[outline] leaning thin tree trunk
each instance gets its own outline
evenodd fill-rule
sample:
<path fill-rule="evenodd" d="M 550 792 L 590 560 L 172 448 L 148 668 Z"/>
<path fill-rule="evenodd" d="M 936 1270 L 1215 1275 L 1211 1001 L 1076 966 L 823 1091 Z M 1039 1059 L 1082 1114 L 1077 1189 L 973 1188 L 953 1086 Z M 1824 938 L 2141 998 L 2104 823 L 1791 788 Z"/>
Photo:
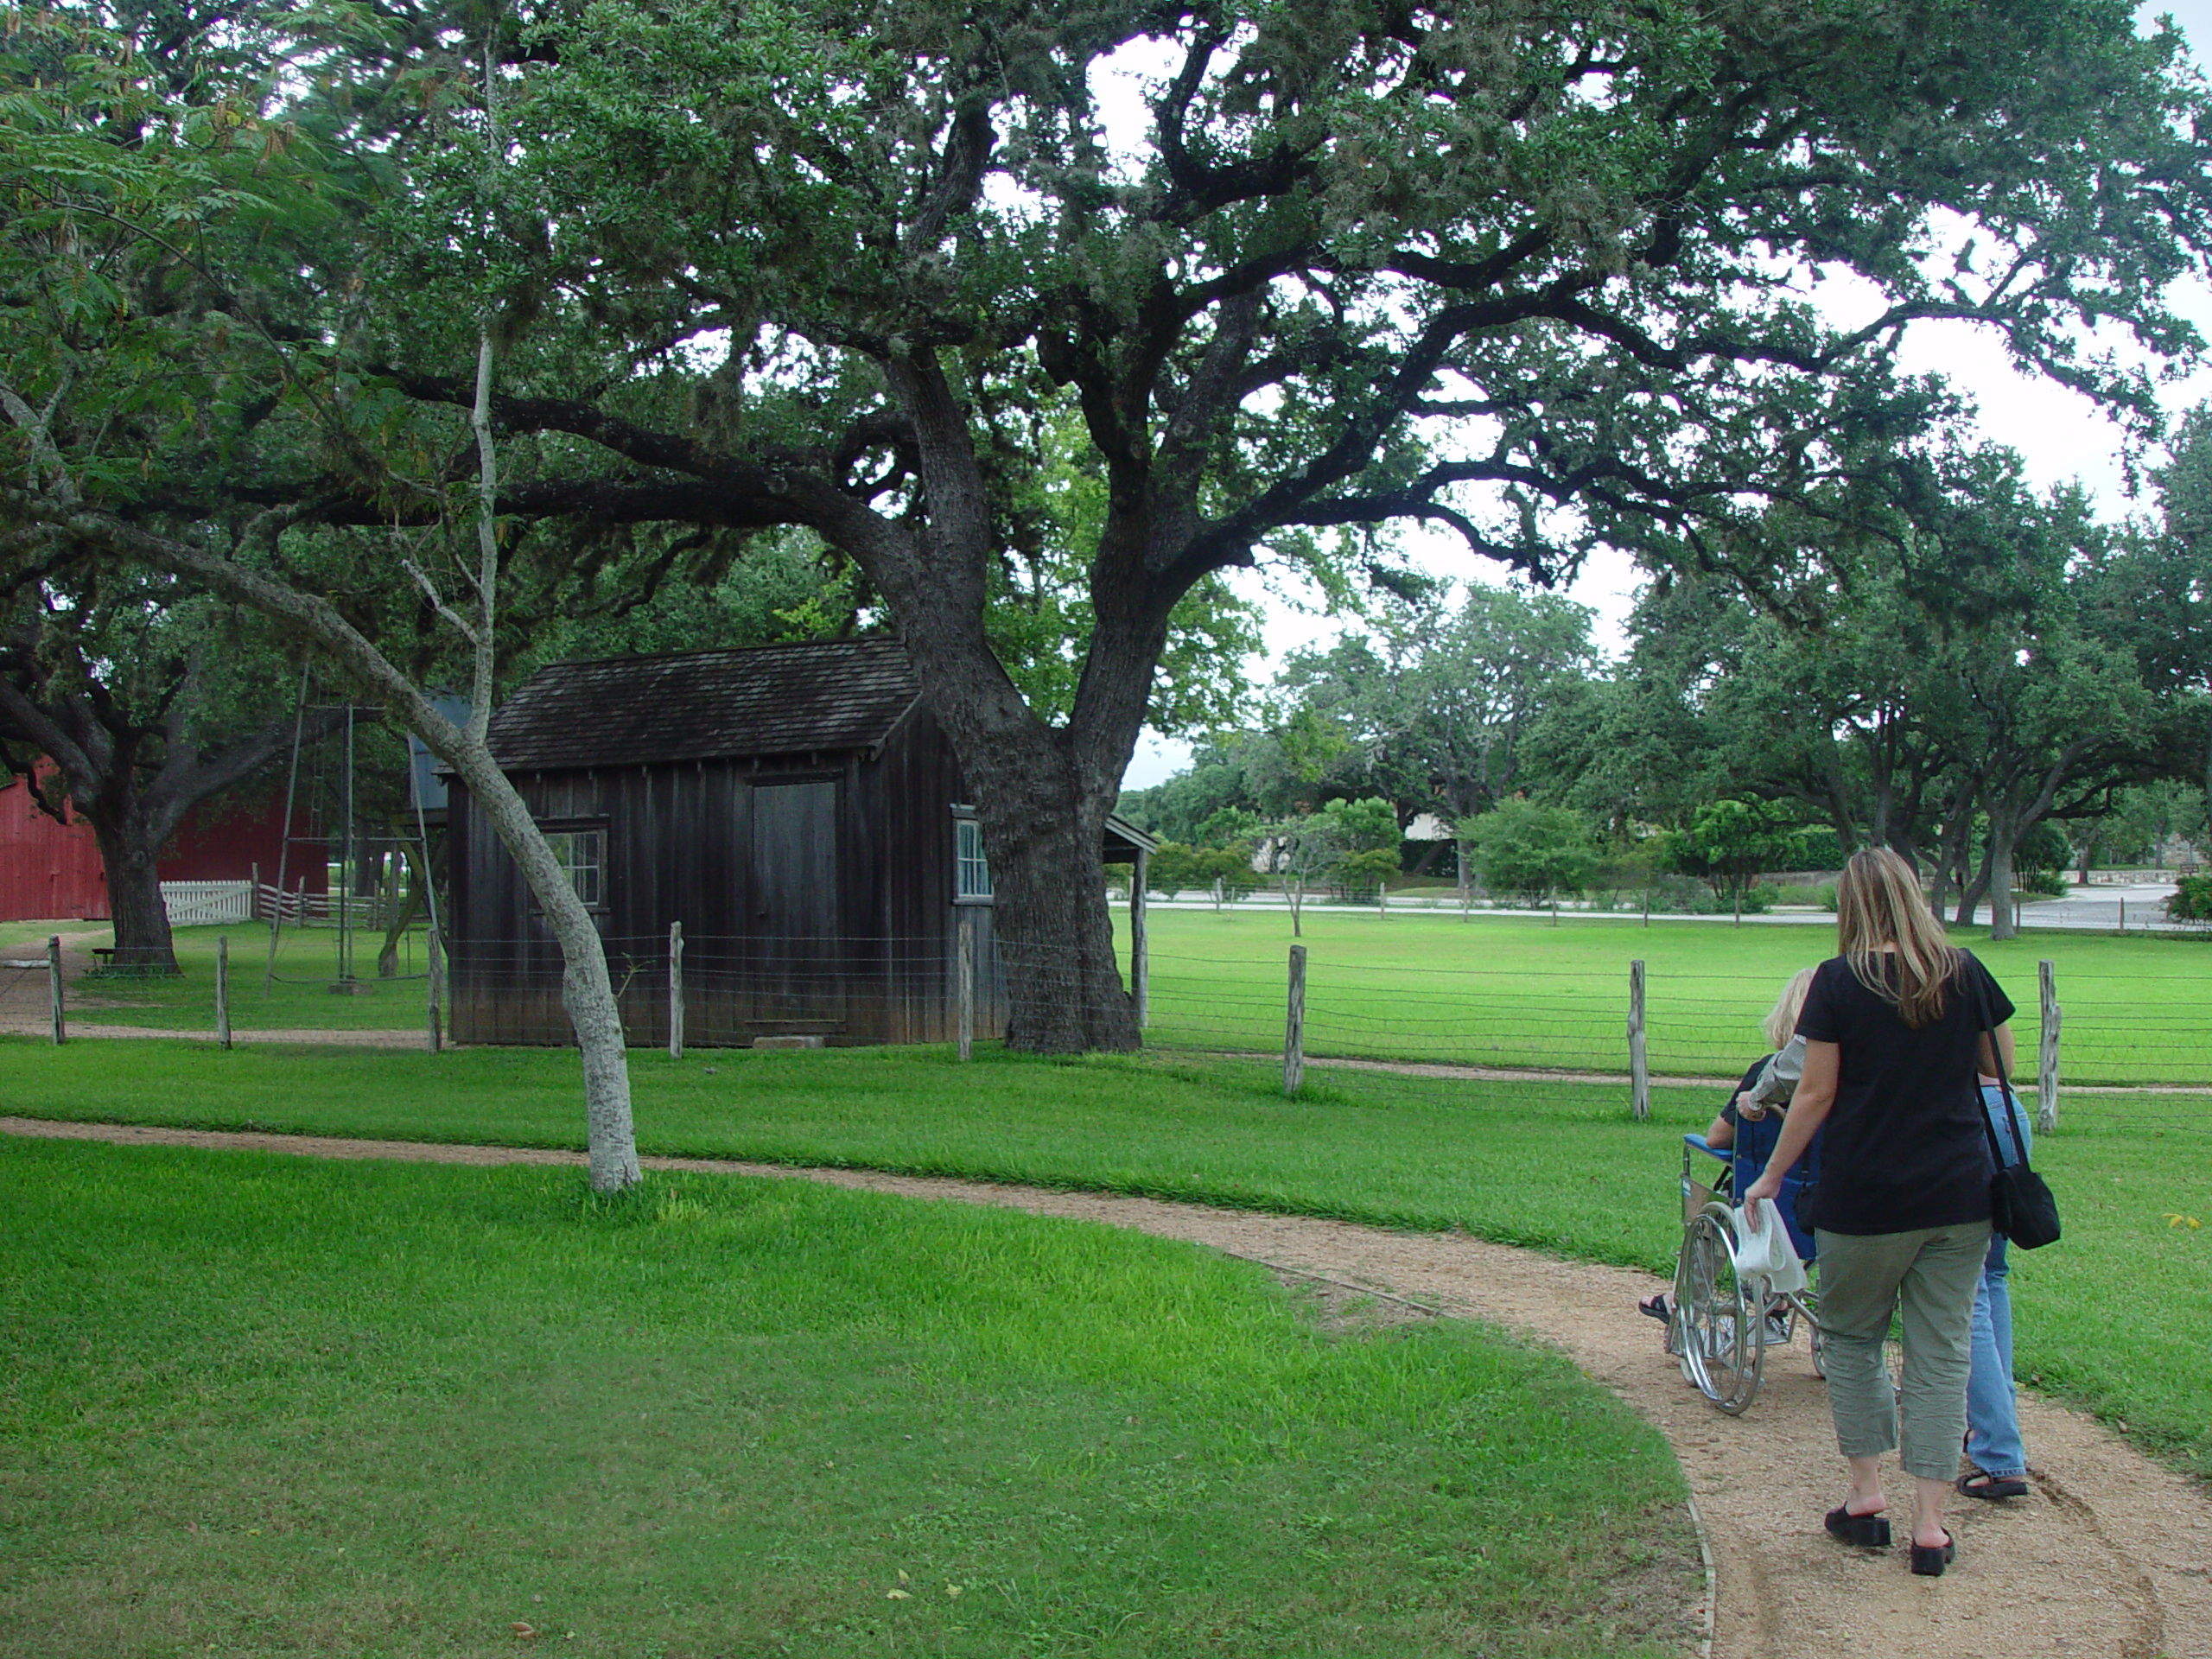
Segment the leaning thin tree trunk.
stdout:
<path fill-rule="evenodd" d="M 58 526 L 86 544 L 200 582 L 218 594 L 296 627 L 325 651 L 340 672 L 386 706 L 460 777 L 480 804 L 531 887 L 565 954 L 563 1001 L 577 1032 L 583 1065 L 591 1185 L 597 1191 L 618 1190 L 639 1178 L 622 1033 L 601 943 L 586 910 L 520 798 L 493 758 L 480 734 L 457 727 L 331 604 L 201 547 L 162 537 L 98 512 L 78 510 L 59 516 Z"/>
<path fill-rule="evenodd" d="M 626 1061 L 626 1039 L 601 938 L 588 910 L 580 899 L 566 870 L 556 860 L 525 804 L 480 742 L 448 757 L 516 863 L 562 949 L 564 963 L 563 1001 L 577 1037 L 585 1089 L 590 1186 L 600 1192 L 618 1190 L 639 1179 Z"/>
<path fill-rule="evenodd" d="M 624 1031 L 598 928 L 519 795 L 489 754 L 487 731 L 496 666 L 495 599 L 499 569 L 496 514 L 498 483 L 497 453 L 491 420 L 494 351 L 489 327 L 480 329 L 476 394 L 470 420 L 480 458 L 477 524 L 479 618 L 474 639 L 475 661 L 462 776 L 519 868 L 561 947 L 564 963 L 563 1000 L 578 1039 L 585 1088 L 590 1185 L 595 1192 L 618 1191 L 639 1180 Z M 486 48 L 486 110 L 492 105 L 492 67 Z"/>

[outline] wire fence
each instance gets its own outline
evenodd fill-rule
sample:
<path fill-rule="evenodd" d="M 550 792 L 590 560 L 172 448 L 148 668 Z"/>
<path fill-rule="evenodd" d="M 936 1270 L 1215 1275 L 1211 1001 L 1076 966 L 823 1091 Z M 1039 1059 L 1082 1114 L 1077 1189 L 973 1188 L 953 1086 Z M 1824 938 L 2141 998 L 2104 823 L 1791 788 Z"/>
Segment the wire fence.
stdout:
<path fill-rule="evenodd" d="M 1300 1063 L 1337 1061 L 1467 1075 L 1492 1069 L 1539 1081 L 1560 1074 L 1659 1086 L 1732 1083 L 1765 1047 L 1759 1025 L 1776 988 L 1770 975 L 1751 972 L 1644 972 L 1624 959 L 1616 971 L 1425 965 L 1416 951 L 1397 964 L 1306 957 L 1294 1001 L 1287 961 L 1280 956 L 1146 951 L 1141 964 L 995 940 L 985 918 L 939 937 L 906 938 L 611 936 L 601 940 L 629 1042 L 642 1046 L 833 1046 L 989 1040 L 1003 1033 L 1015 998 L 1033 1012 L 1075 1006 L 1128 975 L 1148 1047 L 1285 1061 L 1291 1027 Z M 2212 1090 L 2212 1004 L 2201 976 L 2144 969 L 2080 973 L 2039 998 L 2035 986 L 2013 985 L 2018 1078 L 2030 1098 L 2047 1061 L 2077 1121 L 2119 1114 L 2133 1124 L 2204 1120 Z M 575 1037 L 561 995 L 565 965 L 550 934 L 459 944 L 433 988 L 453 1041 L 491 1045 L 569 1045 Z M 25 1031 L 51 996 L 41 946 L 1 950 L 0 1006 Z M 258 982 L 262 964 L 248 957 L 238 966 Z M 418 1008 L 393 1013 L 419 1030 Z"/>
<path fill-rule="evenodd" d="M 1561 1074 L 1655 1084 L 1730 1086 L 1767 1047 L 1759 1026 L 1776 989 L 1770 977 L 1746 973 L 1649 973 L 1625 960 L 1612 977 L 1584 970 L 1535 971 L 1521 963 L 1492 970 L 1333 961 L 1316 956 L 1293 969 L 1288 963 L 1153 951 L 1149 957 L 1147 1042 L 1154 1048 L 1255 1056 L 1282 1053 L 1294 1025 L 1300 1059 L 1468 1073 L 1494 1069 L 1537 1078 Z M 2209 1103 L 2189 1091 L 2212 1091 L 2212 998 L 2172 975 L 2106 971 L 2082 977 L 2069 1002 L 2054 980 L 2049 996 L 2015 985 L 2016 1077 L 2032 1111 L 2047 1056 L 2055 1085 L 2095 1116 L 2122 1110 L 2131 1122 L 2205 1121 Z M 1634 1065 L 1632 1033 L 1640 1035 L 1643 1064 Z"/>
<path fill-rule="evenodd" d="M 816 1044 L 939 1042 L 954 1039 L 961 1002 L 958 936 L 940 939 L 684 935 L 603 936 L 601 942 L 627 1039 L 634 1046 L 728 1046 L 768 1042 Z M 561 1045 L 575 1040 L 561 992 L 566 967 L 550 933 L 522 938 L 456 940 L 445 969 L 454 1040 L 498 1045 Z M 974 942 L 969 994 L 970 1037 L 992 1038 L 1004 1028 L 1005 975 L 996 950 L 985 933 Z"/>

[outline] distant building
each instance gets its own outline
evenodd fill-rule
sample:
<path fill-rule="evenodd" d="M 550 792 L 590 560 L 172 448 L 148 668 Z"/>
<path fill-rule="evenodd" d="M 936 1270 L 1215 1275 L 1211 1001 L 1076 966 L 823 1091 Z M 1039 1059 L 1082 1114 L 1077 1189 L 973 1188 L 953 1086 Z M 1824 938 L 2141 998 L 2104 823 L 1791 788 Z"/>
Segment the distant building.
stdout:
<path fill-rule="evenodd" d="M 958 936 L 964 918 L 976 935 L 978 1036 L 1002 1032 L 1005 1004 L 993 945 L 991 881 L 970 796 L 897 639 L 868 639 L 553 664 L 531 677 L 493 717 L 490 744 L 600 924 L 630 1042 L 665 1042 L 670 924 L 683 925 L 686 1044 L 741 1046 L 762 1037 L 804 1036 L 834 1045 L 941 1041 L 955 1036 Z M 564 1043 L 573 1039 L 560 1002 L 561 952 L 519 874 L 463 784 L 449 778 L 450 912 L 448 920 L 452 1036 L 464 1043 Z M 1103 861 L 1129 863 L 1156 843 L 1114 819 L 1101 851 Z"/>
<path fill-rule="evenodd" d="M 59 822 L 38 808 L 27 785 L 16 779 L 0 790 L 0 921 L 35 919 L 106 919 L 110 913 L 103 862 L 92 827 L 70 806 L 65 808 L 67 822 Z M 283 842 L 281 796 L 271 791 L 235 791 L 200 804 L 189 810 L 157 861 L 158 877 L 162 882 L 244 880 L 257 875 L 264 885 L 276 882 Z M 310 894 L 327 892 L 327 872 L 320 853 L 303 857 L 295 848 L 288 887 L 296 888 L 302 880 Z M 308 836 L 305 813 L 296 815 L 296 836 Z"/>
<path fill-rule="evenodd" d="M 0 921 L 41 919 L 105 919 L 109 911 L 103 863 L 92 829 L 70 808 L 64 808 L 69 822 L 60 822 L 39 808 L 27 783 L 16 779 L 0 790 Z"/>

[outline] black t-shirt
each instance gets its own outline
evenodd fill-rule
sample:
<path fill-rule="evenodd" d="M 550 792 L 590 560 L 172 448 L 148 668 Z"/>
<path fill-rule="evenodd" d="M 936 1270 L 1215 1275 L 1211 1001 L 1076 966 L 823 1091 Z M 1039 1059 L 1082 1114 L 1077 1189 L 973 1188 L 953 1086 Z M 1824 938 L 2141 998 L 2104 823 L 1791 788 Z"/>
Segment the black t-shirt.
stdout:
<path fill-rule="evenodd" d="M 2015 1007 L 1978 960 L 1966 954 L 1960 974 L 1946 984 L 1943 1014 L 1916 1031 L 1904 1025 L 1894 1005 L 1860 984 L 1844 957 L 1831 958 L 1818 968 L 1796 1027 L 1798 1035 L 1840 1046 L 1840 1071 L 1835 1102 L 1824 1127 L 1822 1174 L 1813 1205 L 1815 1227 L 1852 1236 L 1898 1232 L 1988 1219 L 1990 1174 L 1975 1063 L 1981 1024 L 1976 983 L 1986 989 L 1993 1020 L 2002 1025 Z"/>

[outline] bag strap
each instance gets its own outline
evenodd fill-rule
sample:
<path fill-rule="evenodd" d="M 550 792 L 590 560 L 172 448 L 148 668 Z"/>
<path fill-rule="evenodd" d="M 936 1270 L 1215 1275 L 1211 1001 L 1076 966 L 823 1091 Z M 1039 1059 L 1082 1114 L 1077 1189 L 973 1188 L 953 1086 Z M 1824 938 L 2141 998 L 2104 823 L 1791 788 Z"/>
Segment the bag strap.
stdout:
<path fill-rule="evenodd" d="M 2007 1123 L 2019 1168 L 2029 1167 L 2027 1150 L 2018 1116 L 2018 1109 L 1994 1036 L 1996 1024 L 1987 995 L 1987 975 L 1977 960 L 1966 952 L 1980 1014 L 1980 1032 L 1989 1035 L 1994 1069 L 2005 1105 Z M 1981 1111 L 1982 1122 L 1996 1168 L 2005 1168 L 2005 1160 L 1987 1110 Z"/>

